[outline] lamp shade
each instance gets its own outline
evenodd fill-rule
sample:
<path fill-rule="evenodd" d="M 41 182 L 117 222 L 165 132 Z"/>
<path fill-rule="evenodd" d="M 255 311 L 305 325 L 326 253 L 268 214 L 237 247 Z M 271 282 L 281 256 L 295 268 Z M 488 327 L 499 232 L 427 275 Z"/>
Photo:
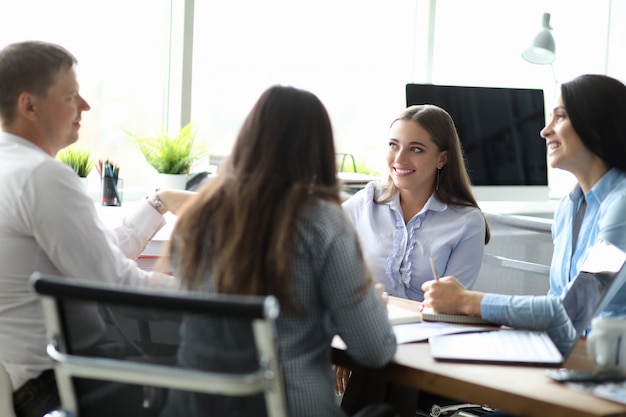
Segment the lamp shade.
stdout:
<path fill-rule="evenodd" d="M 550 18 L 550 13 L 544 13 L 542 20 L 542 29 L 535 37 L 531 45 L 527 49 L 522 52 L 522 57 L 528 62 L 536 64 L 551 64 L 555 58 L 555 42 L 552 33 L 552 29 L 549 24 Z"/>

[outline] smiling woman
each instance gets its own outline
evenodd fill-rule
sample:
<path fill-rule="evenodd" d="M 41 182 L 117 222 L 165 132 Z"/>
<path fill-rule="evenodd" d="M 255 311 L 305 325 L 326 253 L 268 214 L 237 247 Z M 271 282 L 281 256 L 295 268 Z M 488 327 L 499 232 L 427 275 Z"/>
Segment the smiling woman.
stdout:
<path fill-rule="evenodd" d="M 415 105 L 407 108 L 392 121 L 387 141 L 388 178 L 386 182 L 372 182 L 342 205 L 356 228 L 364 254 L 375 277 L 390 295 L 417 301 L 423 301 L 422 284 L 437 277 L 440 271 L 442 275 L 460 274 L 465 284 L 471 288 L 476 281 L 482 260 L 484 248 L 490 237 L 488 225 L 472 193 L 455 124 L 449 114 L 441 108 L 433 105 Z M 396 403 L 398 413 L 403 416 L 415 416 L 415 392 L 380 381 L 370 381 L 357 372 L 350 377 L 342 405 L 348 412 L 355 412 L 370 398 L 386 395 Z M 337 374 L 339 393 L 346 387 L 343 368 L 336 368 Z"/>
<path fill-rule="evenodd" d="M 356 227 L 364 253 L 378 281 L 382 283 L 390 295 L 419 301 L 423 298 L 422 283 L 432 278 L 429 256 L 433 257 L 438 270 L 444 275 L 460 274 L 465 285 L 471 287 L 477 278 L 485 245 L 489 240 L 489 229 L 472 193 L 454 122 L 446 111 L 434 105 L 409 106 L 392 121 L 388 136 L 386 161 L 388 165 L 388 177 L 386 182 L 373 181 L 342 205 Z"/>

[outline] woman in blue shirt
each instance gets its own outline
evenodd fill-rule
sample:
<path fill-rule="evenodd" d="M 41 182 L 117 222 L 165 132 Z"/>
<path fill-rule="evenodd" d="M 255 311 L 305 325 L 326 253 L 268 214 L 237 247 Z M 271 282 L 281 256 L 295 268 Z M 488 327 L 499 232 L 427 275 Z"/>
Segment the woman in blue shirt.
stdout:
<path fill-rule="evenodd" d="M 405 110 L 391 123 L 387 157 L 389 175 L 386 183 L 372 182 L 344 203 L 343 207 L 355 226 L 366 258 L 376 280 L 384 284 L 389 295 L 421 301 L 423 297 L 422 284 L 433 278 L 429 257 L 433 257 L 438 271 L 445 275 L 455 275 L 468 289 L 474 285 L 480 268 L 485 244 L 489 241 L 489 230 L 484 217 L 472 193 L 470 180 L 464 163 L 460 141 L 453 120 L 445 110 L 433 105 L 414 105 Z"/>
<path fill-rule="evenodd" d="M 547 143 L 549 166 L 571 172 L 577 178 L 577 184 L 570 194 L 562 199 L 556 211 L 552 228 L 554 247 L 550 276 L 550 289 L 547 296 L 540 297 L 487 294 L 468 290 L 453 277 L 445 277 L 438 282 L 430 281 L 424 284 L 425 304 L 442 313 L 461 313 L 479 316 L 494 322 L 520 328 L 546 330 L 555 338 L 565 340 L 578 337 L 562 306 L 561 300 L 570 283 L 578 274 L 590 248 L 599 239 L 607 240 L 626 252 L 626 150 L 626 86 L 616 79 L 602 75 L 582 75 L 562 85 L 549 122 L 540 133 Z M 621 307 L 617 301 L 626 298 L 626 286 L 623 286 L 614 301 L 609 304 L 605 313 L 620 313 Z M 579 227 L 574 227 L 577 214 L 583 219 Z"/>

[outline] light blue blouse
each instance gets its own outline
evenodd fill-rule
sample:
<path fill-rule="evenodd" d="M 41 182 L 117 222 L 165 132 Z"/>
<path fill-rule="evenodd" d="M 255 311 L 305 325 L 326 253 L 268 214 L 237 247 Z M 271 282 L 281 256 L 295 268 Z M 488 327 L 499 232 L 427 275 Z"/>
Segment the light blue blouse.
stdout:
<path fill-rule="evenodd" d="M 572 235 L 573 221 L 583 195 L 581 188 L 577 185 L 568 196 L 563 197 L 556 211 L 552 229 L 554 248 L 550 274 L 550 289 L 547 296 L 514 296 L 495 294 L 486 294 L 481 304 L 481 314 L 484 319 L 519 328 L 546 330 L 556 339 L 562 341 L 577 336 L 562 306 L 561 299 L 580 270 L 590 247 L 599 239 L 607 240 L 626 252 L 626 174 L 614 167 L 600 179 L 586 196 L 587 205 L 574 255 L 572 252 Z M 622 270 L 616 279 L 621 287 L 615 297 L 601 314 L 616 315 L 626 314 L 626 285 L 621 285 L 626 279 L 626 271 Z"/>
<path fill-rule="evenodd" d="M 570 194 L 564 197 L 556 211 L 552 228 L 552 235 L 554 243 L 554 249 L 550 273 L 550 289 L 548 293 L 552 295 L 563 296 L 570 282 L 574 279 L 580 270 L 590 247 L 601 237 L 626 251 L 626 210 L 621 211 L 621 216 L 607 216 L 608 213 L 622 207 L 623 201 L 626 196 L 626 174 L 614 167 L 602 177 L 588 193 L 585 197 L 577 185 Z M 587 207 L 580 229 L 578 242 L 572 256 L 572 231 L 574 218 L 583 196 L 587 202 Z"/>
<path fill-rule="evenodd" d="M 482 260 L 485 244 L 485 219 L 479 208 L 445 204 L 432 195 L 421 211 L 405 224 L 398 193 L 387 203 L 377 204 L 374 200 L 380 197 L 382 184 L 376 182 L 371 182 L 344 203 L 343 207 L 356 228 L 365 258 L 373 274 L 375 280 L 384 284 L 390 295 L 419 301 L 423 300 L 422 283 L 433 278 L 429 257 L 433 257 L 440 276 L 454 275 L 468 288 L 472 288 L 476 280 Z"/>

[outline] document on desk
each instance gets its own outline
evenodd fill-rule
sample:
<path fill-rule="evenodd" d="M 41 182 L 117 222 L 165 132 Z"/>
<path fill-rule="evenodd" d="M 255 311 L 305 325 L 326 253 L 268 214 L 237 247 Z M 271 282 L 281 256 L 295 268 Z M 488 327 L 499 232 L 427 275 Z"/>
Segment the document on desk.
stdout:
<path fill-rule="evenodd" d="M 394 304 L 388 303 L 387 309 L 390 322 L 394 325 L 410 323 L 429 322 L 441 322 L 461 324 L 486 325 L 496 325 L 479 317 L 459 314 L 442 314 L 434 313 L 432 309 L 428 308 L 424 308 L 421 312 Z"/>
<path fill-rule="evenodd" d="M 392 328 L 396 337 L 397 344 L 403 344 L 426 341 L 433 336 L 454 334 L 470 332 L 478 332 L 488 330 L 484 327 L 479 327 L 438 322 L 422 323 L 414 323 L 393 325 Z M 333 347 L 341 349 L 346 349 L 345 343 L 339 335 L 335 335 L 332 342 Z"/>
<path fill-rule="evenodd" d="M 390 302 L 386 305 L 389 318 L 394 330 L 398 344 L 426 341 L 429 337 L 434 336 L 486 330 L 481 327 L 472 327 L 464 324 L 482 324 L 489 323 L 483 320 L 474 322 L 459 320 L 453 321 L 442 319 L 445 316 L 452 316 L 450 315 L 436 315 L 431 311 L 433 318 L 429 320 L 430 317 L 424 317 L 424 313 L 430 309 L 421 311 L 409 308 Z"/>
<path fill-rule="evenodd" d="M 398 344 L 403 344 L 417 342 L 427 341 L 430 337 L 462 333 L 487 331 L 486 327 L 480 327 L 458 324 L 442 322 L 422 322 L 420 323 L 415 323 L 394 325 L 393 330 L 396 336 L 396 340 Z"/>
<path fill-rule="evenodd" d="M 409 308 L 390 302 L 387 305 L 387 312 L 398 344 L 402 344 L 426 341 L 431 337 L 436 336 L 462 333 L 484 331 L 489 329 L 483 326 L 478 327 L 469 325 L 444 322 L 430 322 L 422 321 L 421 313 L 416 309 Z M 336 335 L 332 342 L 333 347 L 344 349 L 347 347 L 340 336 Z"/>
<path fill-rule="evenodd" d="M 386 307 L 387 309 L 389 319 L 392 324 L 416 323 L 421 321 L 421 317 L 420 312 L 416 310 L 403 307 L 392 303 L 388 303 Z"/>

